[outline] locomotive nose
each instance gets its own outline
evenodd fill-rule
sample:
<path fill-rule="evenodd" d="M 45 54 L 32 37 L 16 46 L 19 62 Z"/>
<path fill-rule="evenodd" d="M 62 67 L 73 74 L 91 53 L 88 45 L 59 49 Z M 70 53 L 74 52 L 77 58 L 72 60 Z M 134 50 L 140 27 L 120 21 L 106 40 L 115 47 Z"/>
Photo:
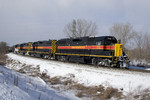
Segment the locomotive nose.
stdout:
<path fill-rule="evenodd" d="M 129 66 L 129 62 L 130 62 L 127 56 L 123 51 L 123 45 L 119 43 L 116 43 L 115 46 L 115 51 L 114 55 L 117 59 L 118 57 L 118 67 L 123 68 L 128 68 Z"/>
<path fill-rule="evenodd" d="M 115 46 L 115 51 L 114 56 L 117 57 L 122 56 L 123 51 L 123 47 L 122 44 L 116 43 Z"/>

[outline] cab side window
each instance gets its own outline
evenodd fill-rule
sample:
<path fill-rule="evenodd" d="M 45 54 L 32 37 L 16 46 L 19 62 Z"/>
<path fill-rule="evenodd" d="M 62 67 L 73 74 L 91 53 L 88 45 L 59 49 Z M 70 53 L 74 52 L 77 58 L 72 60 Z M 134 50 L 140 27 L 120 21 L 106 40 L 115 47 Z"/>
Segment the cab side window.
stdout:
<path fill-rule="evenodd" d="M 102 41 L 98 41 L 100 42 L 96 42 L 96 45 L 102 45 Z"/>
<path fill-rule="evenodd" d="M 97 41 L 96 44 L 97 45 L 104 45 L 104 41 L 102 39 L 101 41 Z"/>

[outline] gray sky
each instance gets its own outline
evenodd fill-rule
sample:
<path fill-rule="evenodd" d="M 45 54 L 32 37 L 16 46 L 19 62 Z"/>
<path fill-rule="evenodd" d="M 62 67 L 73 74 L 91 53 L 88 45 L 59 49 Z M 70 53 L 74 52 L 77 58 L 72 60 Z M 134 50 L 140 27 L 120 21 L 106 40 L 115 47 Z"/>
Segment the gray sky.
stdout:
<path fill-rule="evenodd" d="M 150 0 L 0 0 L 0 41 L 4 41 L 8 43 L 9 45 L 13 45 L 18 43 L 34 41 L 43 40 L 54 39 L 58 39 L 66 37 L 66 36 L 63 31 L 66 24 L 70 22 L 74 19 L 82 19 L 89 20 L 97 23 L 99 33 L 98 36 L 105 35 L 109 35 L 109 28 L 115 23 L 121 22 L 122 23 L 130 23 L 133 27 L 136 30 L 140 32 L 148 32 L 150 35 Z"/>

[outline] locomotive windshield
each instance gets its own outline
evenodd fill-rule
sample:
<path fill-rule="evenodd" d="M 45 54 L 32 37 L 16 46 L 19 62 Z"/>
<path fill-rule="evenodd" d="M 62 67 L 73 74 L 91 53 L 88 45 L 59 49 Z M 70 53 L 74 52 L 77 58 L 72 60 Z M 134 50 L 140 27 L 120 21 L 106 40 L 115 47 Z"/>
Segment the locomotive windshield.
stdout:
<path fill-rule="evenodd" d="M 117 43 L 117 40 L 113 37 L 107 37 L 105 40 L 105 45 L 111 45 Z"/>

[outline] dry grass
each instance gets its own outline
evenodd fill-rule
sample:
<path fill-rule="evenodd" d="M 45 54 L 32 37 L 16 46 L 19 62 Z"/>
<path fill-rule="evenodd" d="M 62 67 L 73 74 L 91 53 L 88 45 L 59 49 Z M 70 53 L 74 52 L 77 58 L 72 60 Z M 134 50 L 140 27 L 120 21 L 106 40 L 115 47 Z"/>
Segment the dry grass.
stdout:
<path fill-rule="evenodd" d="M 3 53 L 0 53 L 0 65 L 5 65 L 6 63 L 7 56 Z"/>
<path fill-rule="evenodd" d="M 143 87 L 137 87 L 137 89 L 131 92 L 127 93 L 128 94 L 124 96 L 124 99 L 127 100 L 131 99 L 138 100 L 150 100 L 150 88 L 144 89 L 141 88 Z"/>
<path fill-rule="evenodd" d="M 40 75 L 40 68 L 38 64 L 36 67 L 33 67 L 33 65 L 29 65 L 19 62 L 21 61 L 14 60 L 9 58 L 8 60 L 7 58 L 7 64 L 8 66 L 6 67 L 11 67 L 10 68 L 17 71 L 21 73 L 28 74 L 30 76 L 36 77 Z M 9 66 L 9 65 L 10 65 L 11 66 Z M 19 66 L 19 67 L 18 68 L 18 66 Z"/>
<path fill-rule="evenodd" d="M 21 73 L 26 73 L 24 70 L 24 68 L 22 68 L 17 71 Z"/>
<path fill-rule="evenodd" d="M 40 70 L 39 67 L 32 67 L 32 65 L 29 65 L 23 64 L 21 68 L 21 69 L 18 70 L 18 72 L 22 73 L 26 73 L 30 76 L 37 77 L 35 76 L 39 76 L 40 72 L 39 74 Z"/>
<path fill-rule="evenodd" d="M 84 97 L 93 98 L 95 100 L 100 100 L 98 99 L 104 100 L 109 99 L 113 97 L 117 99 L 121 99 L 123 95 L 121 91 L 120 93 L 119 90 L 115 88 L 111 87 L 107 87 L 105 90 L 105 87 L 101 85 L 97 86 L 88 86 L 88 87 L 81 84 L 72 84 L 74 85 L 70 85 L 70 89 L 76 89 L 77 91 L 76 97 L 77 96 L 81 98 Z"/>
<path fill-rule="evenodd" d="M 74 82 L 70 79 L 69 79 L 67 80 L 66 80 L 62 82 L 60 82 L 64 85 L 68 85 L 73 83 Z"/>
<path fill-rule="evenodd" d="M 122 97 L 122 92 L 119 92 L 118 89 L 111 87 L 107 87 L 103 93 L 103 95 L 104 93 L 103 98 L 108 99 L 112 98 L 110 97 L 116 97 L 114 98 L 121 99 Z"/>
<path fill-rule="evenodd" d="M 61 84 L 61 82 L 60 77 L 52 77 L 54 78 L 50 78 L 49 82 L 53 85 L 57 84 Z"/>

